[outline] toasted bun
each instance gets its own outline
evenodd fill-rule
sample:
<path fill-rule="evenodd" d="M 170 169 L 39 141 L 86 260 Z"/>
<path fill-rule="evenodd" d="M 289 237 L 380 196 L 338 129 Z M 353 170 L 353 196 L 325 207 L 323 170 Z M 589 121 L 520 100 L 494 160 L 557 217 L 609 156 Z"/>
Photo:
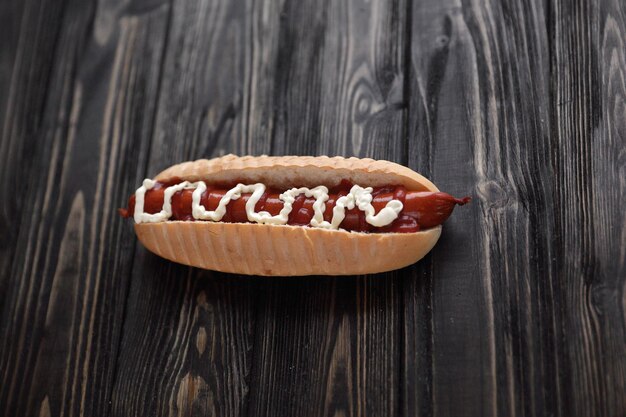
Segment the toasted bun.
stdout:
<path fill-rule="evenodd" d="M 239 157 L 232 154 L 208 160 L 204 159 L 175 165 L 159 173 L 154 179 L 164 182 L 172 178 L 179 178 L 190 181 L 202 180 L 208 183 L 231 183 L 235 182 L 250 183 L 261 182 L 270 187 L 280 189 L 295 187 L 312 187 L 323 185 L 330 187 L 336 186 L 344 179 L 363 186 L 404 185 L 409 191 L 439 191 L 436 186 L 423 176 L 402 165 L 382 160 L 320 156 L 314 157 L 283 156 L 279 157 L 262 156 L 258 157 L 247 156 Z"/>
<path fill-rule="evenodd" d="M 298 226 L 281 226 L 246 223 L 196 222 L 173 221 L 160 223 L 143 223 L 134 225 L 137 235 L 147 249 L 164 258 L 180 263 L 206 269 L 241 274 L 275 276 L 330 275 L 351 275 L 377 273 L 401 268 L 417 262 L 431 250 L 441 234 L 441 226 L 417 233 L 355 233 Z"/>
<path fill-rule="evenodd" d="M 359 233 L 299 226 L 240 223 L 169 221 L 168 222 L 134 224 L 137 236 L 147 249 L 164 258 L 187 265 L 218 271 L 241 274 L 275 276 L 330 275 L 351 275 L 383 272 L 404 267 L 420 260 L 433 248 L 441 233 L 441 226 L 417 233 Z M 191 181 L 203 180 L 208 183 L 261 182 L 273 188 L 282 189 L 293 187 L 335 186 L 343 179 L 365 186 L 402 185 L 413 191 L 439 191 L 430 181 L 406 167 L 391 162 L 366 159 L 333 157 L 259 157 L 227 155 L 219 158 L 182 163 L 168 168 L 156 176 L 154 180 L 163 181 L 175 178 Z"/>

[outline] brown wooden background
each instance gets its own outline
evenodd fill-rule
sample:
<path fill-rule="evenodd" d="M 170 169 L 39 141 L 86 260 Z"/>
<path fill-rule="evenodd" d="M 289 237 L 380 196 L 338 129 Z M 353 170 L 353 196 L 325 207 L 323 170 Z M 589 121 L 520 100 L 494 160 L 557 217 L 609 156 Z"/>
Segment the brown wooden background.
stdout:
<path fill-rule="evenodd" d="M 622 0 L 0 0 L 0 416 L 15 416 L 625 416 L 626 410 L 626 5 Z M 251 278 L 190 269 L 159 259 L 138 246 L 130 224 L 115 213 L 143 179 L 176 162 L 228 153 L 248 154 L 336 154 L 383 158 L 405 164 L 431 178 L 446 192 L 475 197 L 471 205 L 455 211 L 437 247 L 421 263 L 393 273 L 363 277 Z"/>

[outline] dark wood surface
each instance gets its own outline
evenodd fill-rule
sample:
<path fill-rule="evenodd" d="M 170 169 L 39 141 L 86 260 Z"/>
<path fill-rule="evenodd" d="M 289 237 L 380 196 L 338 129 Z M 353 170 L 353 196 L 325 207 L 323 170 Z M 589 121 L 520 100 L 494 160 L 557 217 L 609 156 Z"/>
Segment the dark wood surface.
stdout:
<path fill-rule="evenodd" d="M 581 1 L 328 0 L 0 0 L 0 386 L 0 416 L 625 416 L 626 410 L 626 5 L 620 0 Z M 228 154 L 324 154 L 383 158 L 405 164 L 431 178 L 443 191 L 475 197 L 471 205 L 455 211 L 434 251 L 418 264 L 389 274 L 356 277 L 256 278 L 203 271 L 173 264 L 148 253 L 135 239 L 131 224 L 115 214 L 143 178 L 179 161 Z"/>

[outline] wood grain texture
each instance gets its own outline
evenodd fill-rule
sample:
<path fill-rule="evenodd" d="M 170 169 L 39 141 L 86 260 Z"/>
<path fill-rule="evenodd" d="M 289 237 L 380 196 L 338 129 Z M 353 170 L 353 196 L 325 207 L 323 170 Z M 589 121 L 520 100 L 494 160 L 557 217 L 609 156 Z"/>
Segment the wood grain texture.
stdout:
<path fill-rule="evenodd" d="M 34 169 L 26 188 L 23 219 L 8 281 L 7 304 L 2 316 L 0 340 L 0 415 L 106 415 L 108 411 L 132 255 L 131 234 L 113 215 L 120 201 L 130 192 L 129 183 L 135 184 L 143 173 L 137 171 L 145 154 L 154 112 L 144 103 L 137 107 L 137 98 L 143 96 L 149 103 L 154 101 L 162 46 L 158 42 L 158 34 L 163 32 L 166 14 L 158 10 L 143 17 L 124 15 L 122 4 L 102 2 L 98 6 L 117 10 L 109 15 L 97 12 L 94 2 L 70 1 L 64 7 L 61 15 L 58 42 L 52 59 L 48 85 L 42 88 L 46 97 L 40 129 L 30 143 Z M 44 55 L 30 64 L 35 68 Z"/>
<path fill-rule="evenodd" d="M 148 252 L 137 243 L 116 380 L 113 389 L 111 416 L 178 416 L 186 415 L 239 416 L 245 412 L 252 348 L 252 334 L 254 323 L 253 283 L 250 279 L 197 270 L 172 264 Z M 245 97 L 247 51 L 250 41 L 246 16 L 248 4 L 227 0 L 183 0 L 172 3 L 154 130 L 145 176 L 153 176 L 164 168 L 179 162 L 230 153 L 241 153 L 247 146 L 245 134 L 246 119 L 241 110 Z M 129 231 L 133 225 L 125 221 Z"/>
<path fill-rule="evenodd" d="M 626 81 L 626 7 L 621 1 L 496 0 L 346 0 L 8 0 L 0 1 L 0 328 L 0 416 L 324 416 L 626 416 Z M 443 191 L 475 197 L 471 205 L 456 210 L 433 252 L 418 264 L 393 273 L 360 277 L 256 278 L 201 271 L 170 263 L 147 252 L 137 243 L 131 226 L 115 213 L 142 180 L 177 162 L 228 154 L 334 154 L 384 158 L 403 163 L 431 178 Z"/>
<path fill-rule="evenodd" d="M 438 12 L 415 4 L 412 46 L 414 77 L 411 81 L 411 113 L 410 132 L 430 139 L 418 145 L 423 154 L 413 162 L 441 187 L 453 191 L 459 186 L 474 187 L 477 204 L 468 219 L 459 211 L 448 224 L 462 231 L 462 224 L 471 224 L 472 235 L 479 237 L 475 245 L 459 251 L 457 242 L 469 239 L 461 234 L 447 237 L 445 233 L 432 255 L 432 263 L 417 266 L 417 276 L 432 277 L 430 284 L 406 291 L 405 316 L 420 318 L 407 326 L 405 363 L 410 370 L 405 379 L 405 414 L 444 415 L 623 415 L 624 407 L 623 227 L 617 201 L 623 201 L 623 112 L 619 108 L 624 90 L 609 81 L 621 78 L 619 46 L 609 46 L 606 61 L 594 68 L 601 47 L 620 44 L 622 10 L 609 3 L 590 10 L 579 5 L 528 3 L 445 4 Z M 596 227 L 595 209 L 611 218 L 612 226 Z M 594 192 L 607 187 L 617 192 L 609 197 Z M 614 116 L 603 124 L 596 122 L 601 114 Z M 480 261 L 469 268 L 471 257 Z M 454 250 L 454 259 L 443 254 Z M 606 74 L 602 84 L 597 73 Z M 607 84 L 600 96 L 594 93 Z M 620 242 L 611 248 L 607 241 Z M 614 317 L 606 322 L 599 317 Z"/>
<path fill-rule="evenodd" d="M 550 138 L 549 46 L 546 25 L 546 6 L 541 2 L 508 1 L 504 2 L 441 2 L 436 9 L 414 1 L 413 17 L 409 144 L 410 165 L 427 172 L 440 188 L 455 194 L 472 194 L 475 200 L 467 210 L 458 210 L 448 223 L 430 261 L 416 267 L 415 278 L 405 290 L 405 363 L 408 370 L 405 379 L 405 415 L 558 415 L 564 406 L 563 384 L 558 351 L 559 326 L 557 305 L 560 294 L 553 293 L 558 280 L 553 263 L 553 193 Z"/>
<path fill-rule="evenodd" d="M 401 162 L 405 159 L 404 128 L 405 107 L 403 102 L 404 68 L 405 2 L 324 1 L 276 2 L 269 11 L 264 3 L 258 6 L 261 12 L 267 10 L 271 20 L 255 22 L 253 37 L 262 48 L 261 55 L 271 61 L 255 60 L 253 71 L 264 90 L 256 91 L 249 110 L 251 115 L 250 134 L 254 140 L 270 140 L 272 154 L 314 154 L 369 156 Z M 400 299 L 397 273 L 369 277 L 275 279 L 267 279 L 258 286 L 259 300 L 248 415 L 359 415 L 395 415 L 399 407 Z"/>
<path fill-rule="evenodd" d="M 271 278 L 258 289 L 259 308 L 249 415 L 395 415 L 397 405 L 398 351 L 399 287 L 396 273 L 383 276 L 339 278 L 320 277 L 286 278 Z"/>
<path fill-rule="evenodd" d="M 561 300 L 558 319 L 561 323 L 561 366 L 564 377 L 563 391 L 567 393 L 563 414 L 581 416 L 614 416 L 626 414 L 626 297 L 626 223 L 624 205 L 626 198 L 626 150 L 625 75 L 626 9 L 621 1 L 602 1 L 594 4 L 584 2 L 554 3 L 550 25 L 554 48 L 552 58 L 552 156 L 555 172 L 555 250 L 556 268 L 559 274 L 558 289 Z"/>
<path fill-rule="evenodd" d="M 17 57 L 22 48 L 18 50 L 18 46 L 20 41 L 21 23 L 26 2 L 5 1 L 0 3 L 0 91 L 5 92 L 0 99 L 0 121 L 4 121 L 8 102 L 8 92 L 11 88 L 14 66 L 18 61 Z"/>
<path fill-rule="evenodd" d="M 55 52 L 61 30 L 63 12 L 66 2 L 62 1 L 27 1 L 23 2 L 1 2 L 0 7 L 0 25 L 2 29 L 0 46 L 0 193 L 13 197 L 0 199 L 0 311 L 4 311 L 7 288 L 21 222 L 24 198 L 27 194 L 29 173 L 35 162 L 35 154 L 33 150 L 41 133 L 47 94 L 47 88 L 50 83 L 55 64 Z M 40 32 L 29 30 L 32 26 L 46 32 L 47 36 L 43 37 Z"/>

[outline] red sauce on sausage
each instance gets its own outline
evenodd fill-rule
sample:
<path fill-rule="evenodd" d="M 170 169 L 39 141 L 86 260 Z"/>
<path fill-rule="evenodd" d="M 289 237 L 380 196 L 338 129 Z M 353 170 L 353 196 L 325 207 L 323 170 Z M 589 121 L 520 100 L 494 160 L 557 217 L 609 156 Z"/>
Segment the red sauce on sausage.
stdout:
<path fill-rule="evenodd" d="M 372 204 L 377 214 L 392 198 L 403 202 L 403 209 L 396 220 L 386 227 L 375 227 L 366 222 L 365 213 L 357 208 L 346 210 L 346 216 L 340 225 L 341 229 L 363 232 L 377 232 L 410 233 L 438 226 L 448 218 L 456 205 L 464 205 L 470 201 L 469 197 L 459 199 L 442 192 L 407 191 L 403 186 L 374 187 Z M 288 221 L 289 225 L 308 226 L 314 214 L 313 204 L 316 200 L 299 194 L 294 203 Z M 172 195 L 172 216 L 169 220 L 196 221 L 192 215 L 192 190 L 182 190 Z M 146 192 L 144 199 L 144 212 L 153 214 L 161 211 L 164 199 L 165 188 L 182 181 L 175 179 L 167 183 L 157 182 L 154 187 Z M 245 206 L 251 194 L 242 194 L 241 198 L 229 202 L 226 213 L 221 221 L 239 223 L 248 222 Z M 277 216 L 283 207 L 283 202 L 279 198 L 280 190 L 267 189 L 255 207 L 255 211 L 266 211 Z M 329 195 L 324 213 L 324 220 L 331 222 L 336 200 L 347 194 L 353 185 L 344 180 L 339 186 L 329 191 Z M 211 211 L 216 209 L 221 199 L 230 187 L 209 186 L 201 198 L 201 203 L 206 209 Z M 129 200 L 127 209 L 119 209 L 119 213 L 124 217 L 133 217 L 136 196 L 132 195 Z"/>

